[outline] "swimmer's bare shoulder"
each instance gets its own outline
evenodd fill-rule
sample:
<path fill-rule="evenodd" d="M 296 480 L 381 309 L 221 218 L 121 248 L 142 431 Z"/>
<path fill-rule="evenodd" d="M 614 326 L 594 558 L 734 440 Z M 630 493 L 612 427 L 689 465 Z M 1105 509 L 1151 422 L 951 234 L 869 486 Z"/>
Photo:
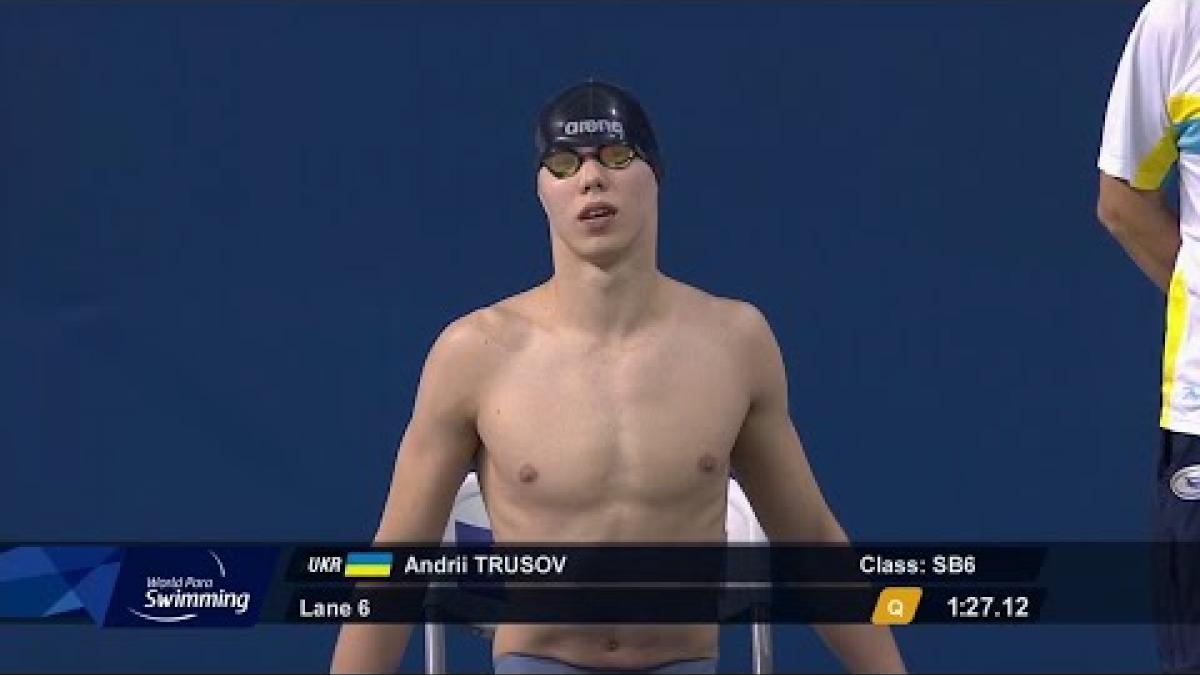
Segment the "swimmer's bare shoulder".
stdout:
<path fill-rule="evenodd" d="M 763 352 L 764 348 L 774 346 L 775 340 L 772 330 L 763 312 L 754 304 L 745 300 L 721 296 L 673 279 L 668 279 L 674 307 L 673 315 L 679 317 L 680 326 L 707 340 L 714 340 L 730 356 L 736 358 L 745 365 L 761 362 L 765 356 Z M 754 368 L 753 374 L 762 368 Z"/>
<path fill-rule="evenodd" d="M 454 320 L 443 329 L 429 351 L 418 385 L 411 418 L 399 447 L 393 485 L 381 519 L 378 537 L 383 541 L 424 539 L 439 540 L 451 506 L 451 501 L 480 446 L 476 423 L 481 396 L 499 369 L 527 344 L 532 322 L 528 308 L 529 294 L 523 293 L 473 311 Z"/>

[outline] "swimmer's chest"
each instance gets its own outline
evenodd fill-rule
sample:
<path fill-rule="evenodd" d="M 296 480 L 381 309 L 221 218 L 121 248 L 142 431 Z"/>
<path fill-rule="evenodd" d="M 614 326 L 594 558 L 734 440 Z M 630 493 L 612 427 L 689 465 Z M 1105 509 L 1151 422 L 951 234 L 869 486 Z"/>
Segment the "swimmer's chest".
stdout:
<path fill-rule="evenodd" d="M 715 344 L 686 339 L 654 341 L 629 349 L 575 349 L 550 345 L 519 354 L 507 364 L 481 397 L 477 427 L 497 479 L 507 484 L 534 483 L 542 490 L 565 493 L 599 488 L 636 495 L 650 491 L 667 497 L 674 489 L 690 490 L 698 480 L 723 479 L 728 476 L 730 451 L 743 422 L 749 401 L 743 378 L 732 357 Z"/>

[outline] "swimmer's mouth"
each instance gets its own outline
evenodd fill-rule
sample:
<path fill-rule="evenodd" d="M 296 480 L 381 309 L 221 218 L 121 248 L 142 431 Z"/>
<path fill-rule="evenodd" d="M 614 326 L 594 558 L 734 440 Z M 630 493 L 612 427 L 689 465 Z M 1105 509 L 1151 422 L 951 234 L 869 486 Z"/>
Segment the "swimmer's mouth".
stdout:
<path fill-rule="evenodd" d="M 608 203 L 600 202 L 596 202 L 587 205 L 580 211 L 577 217 L 580 220 L 590 220 L 610 217 L 615 215 L 619 209 Z"/>

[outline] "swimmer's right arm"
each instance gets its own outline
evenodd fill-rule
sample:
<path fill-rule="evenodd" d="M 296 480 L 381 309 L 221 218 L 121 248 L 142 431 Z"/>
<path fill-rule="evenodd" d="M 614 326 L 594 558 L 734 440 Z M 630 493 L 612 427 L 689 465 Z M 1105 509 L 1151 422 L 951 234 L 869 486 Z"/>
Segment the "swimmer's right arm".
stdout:
<path fill-rule="evenodd" d="M 404 542 L 432 543 L 441 541 L 454 498 L 480 444 L 474 421 L 479 388 L 489 364 L 482 332 L 469 315 L 449 325 L 441 334 L 431 349 L 422 372 L 411 419 L 399 446 L 391 485 L 374 541 L 382 545 Z M 330 673 L 372 673 L 395 672 L 405 652 L 411 627 L 407 624 L 343 624 L 335 646 Z"/>

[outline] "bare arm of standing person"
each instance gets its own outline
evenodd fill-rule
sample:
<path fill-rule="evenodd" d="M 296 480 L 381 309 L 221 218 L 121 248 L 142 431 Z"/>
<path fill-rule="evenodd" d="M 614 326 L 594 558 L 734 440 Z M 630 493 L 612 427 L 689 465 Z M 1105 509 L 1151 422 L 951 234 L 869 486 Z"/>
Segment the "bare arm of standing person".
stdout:
<path fill-rule="evenodd" d="M 751 399 L 748 414 L 733 449 L 733 468 L 771 542 L 848 544 L 847 536 L 828 506 L 815 479 L 789 413 L 786 375 L 783 360 L 774 336 L 764 317 L 750 305 L 740 305 L 734 325 L 738 335 L 750 385 Z M 850 673 L 904 673 L 905 667 L 889 628 L 864 624 L 826 624 L 813 627 Z"/>
<path fill-rule="evenodd" d="M 1167 206 L 1160 190 L 1137 190 L 1124 181 L 1101 172 L 1097 213 L 1099 219 L 1146 276 L 1165 292 L 1168 288 L 1181 242 L 1178 215 Z"/>
<path fill-rule="evenodd" d="M 478 390 L 488 364 L 482 332 L 469 315 L 453 323 L 444 330 L 431 349 L 422 372 L 411 419 L 399 447 L 390 489 L 374 542 L 385 545 L 401 542 L 440 542 L 456 494 L 479 445 L 474 422 Z M 360 624 L 343 624 L 334 649 L 330 670 L 334 673 L 371 673 L 394 672 L 403 657 L 411 628 L 409 624 Z"/>

